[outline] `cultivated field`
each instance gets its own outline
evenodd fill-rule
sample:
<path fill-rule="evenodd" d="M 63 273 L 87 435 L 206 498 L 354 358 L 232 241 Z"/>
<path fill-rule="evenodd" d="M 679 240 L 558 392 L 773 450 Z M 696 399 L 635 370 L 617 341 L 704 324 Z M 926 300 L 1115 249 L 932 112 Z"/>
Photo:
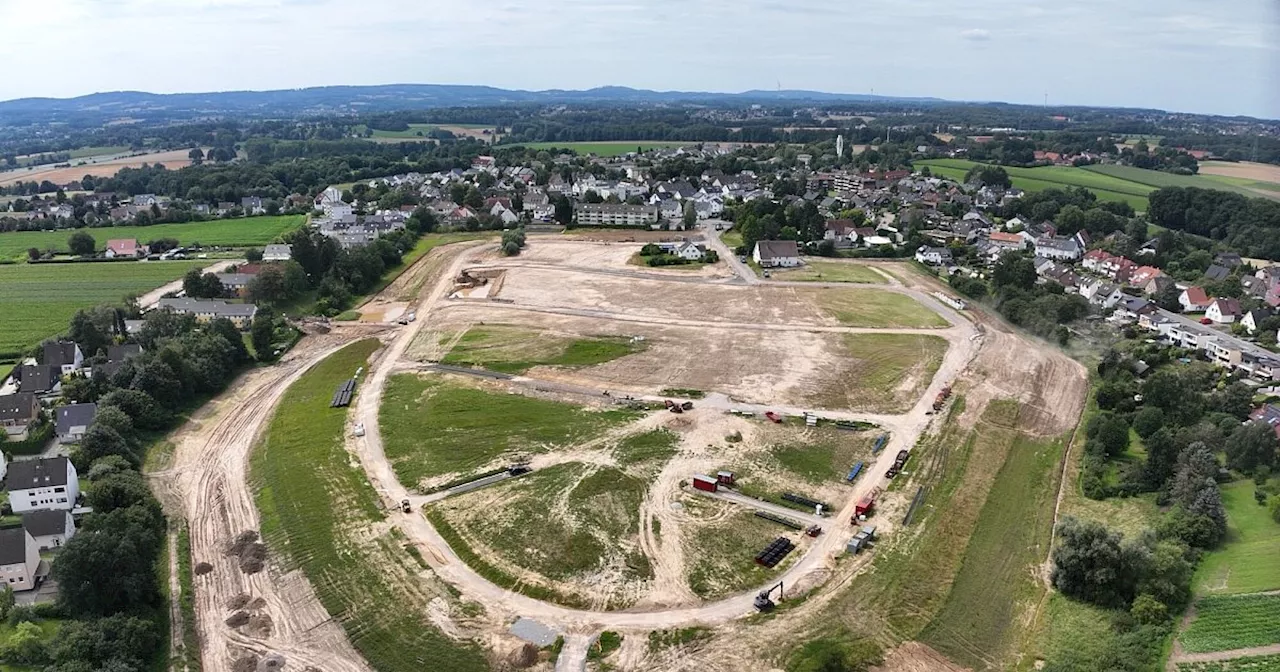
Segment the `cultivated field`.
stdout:
<path fill-rule="evenodd" d="M 69 321 L 76 311 L 108 302 L 118 302 L 130 295 L 139 295 L 181 277 L 189 269 L 207 266 L 209 262 L 174 261 L 170 262 L 131 262 L 52 264 L 16 264 L 0 265 L 0 350 L 0 361 L 13 361 L 42 341 L 66 330 Z"/>
<path fill-rule="evenodd" d="M 1102 174 L 1157 188 L 1170 187 L 1190 187 L 1231 191 L 1248 197 L 1271 196 L 1280 196 L 1275 194 L 1260 193 L 1255 189 L 1251 189 L 1220 177 L 1200 175 L 1179 175 L 1160 171 L 1148 170 L 1128 166 L 1110 165 L 1092 165 L 1083 167 L 1084 170 Z M 1275 186 L 1280 190 L 1280 185 Z"/>
<path fill-rule="evenodd" d="M 1198 600 L 1194 606 L 1195 615 L 1189 626 L 1178 636 L 1184 651 L 1188 653 L 1199 653 L 1232 650 L 1280 644 L 1280 594 L 1254 594 L 1256 595 L 1212 596 Z"/>
<path fill-rule="evenodd" d="M 1180 662 L 1176 664 L 1176 672 L 1280 672 L 1280 654 L 1275 655 L 1249 656 L 1222 661 L 1188 662 Z"/>
<path fill-rule="evenodd" d="M 135 156 L 111 157 L 100 160 L 72 159 L 70 167 L 59 168 L 54 165 L 36 166 L 0 172 L 0 186 L 7 186 L 16 182 L 49 181 L 59 185 L 81 180 L 86 175 L 97 177 L 112 177 L 123 168 L 136 168 L 144 164 L 153 165 L 159 163 L 172 170 L 188 166 L 191 162 L 188 149 L 183 149 Z"/>
<path fill-rule="evenodd" d="M 95 239 L 97 249 L 104 250 L 108 240 L 134 238 L 142 243 L 163 238 L 175 238 L 183 245 L 199 244 L 207 246 L 230 247 L 262 246 L 301 226 L 306 219 L 303 215 L 280 215 L 144 226 L 119 226 L 83 229 Z M 25 258 L 29 248 L 60 253 L 67 252 L 67 240 L 78 230 L 65 229 L 53 231 L 24 231 L 0 233 L 0 258 Z"/>
<path fill-rule="evenodd" d="M 1031 192 L 1075 186 L 1087 188 L 1097 195 L 1099 199 L 1127 202 L 1139 211 L 1145 211 L 1148 205 L 1147 197 L 1155 187 L 1074 167 L 1054 166 L 1027 168 L 1004 166 L 1015 187 Z M 978 164 L 972 161 L 957 159 L 931 159 L 914 162 L 917 169 L 928 165 L 932 171 L 952 179 L 962 180 L 969 169 Z"/>

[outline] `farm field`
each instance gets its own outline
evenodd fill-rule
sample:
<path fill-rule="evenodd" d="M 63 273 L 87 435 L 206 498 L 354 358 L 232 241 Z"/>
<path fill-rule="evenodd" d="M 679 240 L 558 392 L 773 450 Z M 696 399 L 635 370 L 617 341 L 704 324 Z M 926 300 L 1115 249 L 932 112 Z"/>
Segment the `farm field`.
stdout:
<path fill-rule="evenodd" d="M 102 303 L 122 301 L 128 295 L 142 294 L 179 278 L 189 269 L 207 266 L 208 261 L 171 261 L 167 262 L 131 262 L 52 264 L 14 264 L 0 265 L 0 327 L 0 361 L 14 360 L 44 339 L 65 331 L 70 319 L 77 310 L 92 307 Z"/>
<path fill-rule="evenodd" d="M 887 284 L 888 281 L 884 275 L 868 266 L 858 264 L 823 261 L 808 259 L 805 265 L 796 269 L 775 270 L 771 273 L 774 279 L 790 281 L 840 282 L 876 284 Z"/>
<path fill-rule="evenodd" d="M 206 246 L 235 247 L 261 246 L 275 241 L 278 237 L 299 227 L 306 221 L 304 215 L 285 215 L 216 220 L 201 222 L 158 224 L 147 226 L 119 226 L 82 229 L 94 238 L 97 250 L 104 250 L 109 239 L 136 238 L 142 243 L 162 238 L 175 238 L 183 245 L 201 244 Z M 28 248 L 35 248 L 42 251 L 66 252 L 68 238 L 78 230 L 65 229 L 53 231 L 24 231 L 0 233 L 0 258 L 13 259 L 26 258 Z"/>
<path fill-rule="evenodd" d="M 132 156 L 121 156 L 111 157 L 101 161 L 87 161 L 81 165 L 77 165 L 78 159 L 73 159 L 70 167 L 59 168 L 54 165 L 46 165 L 16 169 L 0 172 L 0 186 L 7 186 L 20 181 L 50 181 L 58 185 L 81 180 L 86 174 L 98 177 L 112 177 L 122 169 L 128 167 L 139 167 L 145 163 L 149 165 L 159 163 L 172 170 L 188 166 L 191 162 L 188 149 L 177 150 Z"/>
<path fill-rule="evenodd" d="M 1225 661 L 1197 662 L 1178 662 L 1176 668 L 1177 672 L 1280 672 L 1280 655 L 1264 655 L 1236 658 Z"/>
<path fill-rule="evenodd" d="M 1219 549 L 1206 553 L 1197 570 L 1193 584 L 1196 594 L 1225 594 L 1248 593 L 1280 589 L 1280 541 L 1280 526 L 1270 518 L 1267 508 L 1257 505 L 1253 496 L 1254 486 L 1252 481 L 1239 481 L 1222 487 L 1222 499 L 1227 512 L 1228 526 L 1226 540 Z"/>
<path fill-rule="evenodd" d="M 1209 161 L 1200 163 L 1200 174 L 1207 176 L 1218 176 L 1271 185 L 1280 186 L 1280 165 L 1249 162 L 1237 162 Z"/>
<path fill-rule="evenodd" d="M 521 146 L 536 150 L 548 150 L 553 149 L 572 150 L 580 154 L 592 153 L 602 157 L 614 157 L 637 151 L 647 151 L 653 149 L 677 147 L 694 145 L 700 143 L 692 142 L 662 141 L 617 141 L 615 142 L 554 142 L 520 143 L 505 146 Z"/>
<path fill-rule="evenodd" d="M 556 446 L 569 446 L 589 440 L 607 429 L 637 419 L 636 412 L 613 410 L 597 412 L 570 404 L 482 389 L 439 377 L 423 377 L 405 374 L 391 377 L 388 381 L 380 416 L 387 454 L 401 483 L 410 488 L 445 475 L 476 472 L 496 460 L 513 457 L 518 453 L 535 454 L 545 452 Z"/>
<path fill-rule="evenodd" d="M 1196 615 L 1190 624 L 1178 637 L 1187 653 L 1198 653 L 1234 650 L 1280 643 L 1280 594 L 1257 594 L 1255 595 L 1211 596 L 1198 600 L 1194 606 Z"/>
<path fill-rule="evenodd" d="M 1092 165 L 1081 168 L 1087 171 L 1106 175 L 1157 188 L 1168 187 L 1195 187 L 1205 189 L 1214 189 L 1230 191 L 1251 197 L 1261 196 L 1257 192 L 1218 178 L 1198 175 L 1180 175 L 1164 172 L 1117 165 Z"/>
<path fill-rule="evenodd" d="M 536 366 L 561 366 L 566 367 L 589 366 L 606 362 L 637 352 L 642 346 L 630 343 L 628 339 L 617 337 L 575 338 L 570 336 L 500 325 L 474 327 L 462 333 L 443 337 L 453 345 L 441 361 L 446 364 L 483 367 L 491 370 L 514 374 L 521 374 Z"/>
<path fill-rule="evenodd" d="M 1126 180 L 1087 171 L 1081 168 L 1058 166 L 1032 168 L 1006 167 L 1007 171 L 1015 187 L 1031 192 L 1075 186 L 1087 188 L 1095 193 L 1099 199 L 1127 202 L 1140 212 L 1148 208 L 1147 196 L 1155 188 Z M 917 168 L 927 166 L 949 178 L 962 180 L 967 172 L 976 162 L 959 159 L 929 159 L 915 162 Z"/>
<path fill-rule="evenodd" d="M 479 672 L 489 668 L 478 646 L 452 639 L 436 628 L 423 612 L 409 606 L 425 600 L 450 598 L 443 586 L 406 568 L 419 566 L 385 529 L 375 539 L 346 536 L 353 527 L 373 525 L 382 522 L 377 495 L 360 469 L 353 469 L 342 442 L 346 410 L 328 408 L 334 389 L 367 361 L 380 344 L 371 338 L 345 347 L 302 376 L 285 394 L 251 458 L 250 474 L 261 519 L 261 532 L 270 549 L 305 574 L 323 606 L 346 631 L 354 647 L 380 672 L 415 672 L 424 668 Z"/>
<path fill-rule="evenodd" d="M 861 290 L 857 291 L 840 289 L 823 292 L 817 296 L 817 303 L 823 310 L 846 326 L 869 328 L 943 328 L 950 325 L 944 318 L 907 295 L 879 290 Z"/>

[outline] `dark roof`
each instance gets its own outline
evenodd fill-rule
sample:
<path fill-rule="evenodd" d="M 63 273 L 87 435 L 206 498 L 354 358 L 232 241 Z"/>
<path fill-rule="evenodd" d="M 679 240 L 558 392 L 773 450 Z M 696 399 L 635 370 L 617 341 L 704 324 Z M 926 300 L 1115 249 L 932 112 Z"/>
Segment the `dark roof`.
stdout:
<path fill-rule="evenodd" d="M 74 364 L 75 360 L 75 353 L 77 348 L 75 342 L 57 342 L 55 343 L 46 343 L 43 347 L 43 363 L 47 365 L 59 366 Z"/>
<path fill-rule="evenodd" d="M 89 426 L 95 417 L 97 406 L 93 403 L 80 403 L 64 406 L 57 409 L 56 432 L 60 435 L 66 435 L 73 426 Z"/>
<path fill-rule="evenodd" d="M 9 465 L 7 483 L 9 491 L 30 489 L 39 487 L 62 486 L 67 485 L 68 469 L 66 456 L 24 461 L 14 461 Z"/>
<path fill-rule="evenodd" d="M 26 392 L 39 393 L 51 391 L 61 378 L 61 369 L 54 365 L 22 365 L 18 371 L 18 377 L 21 382 L 21 389 Z"/>
<path fill-rule="evenodd" d="M 0 421 L 30 420 L 38 411 L 38 402 L 34 394 L 30 392 L 20 392 L 10 395 L 0 396 Z"/>
<path fill-rule="evenodd" d="M 22 526 L 33 537 L 47 536 L 57 534 L 62 534 L 66 532 L 66 525 L 69 514 L 66 510 L 46 510 L 29 512 L 22 514 Z"/>
<path fill-rule="evenodd" d="M 1215 281 L 1220 281 L 1226 279 L 1230 273 L 1230 269 L 1215 263 L 1208 268 L 1205 273 L 1205 276 Z"/>
<path fill-rule="evenodd" d="M 1224 252 L 1218 254 L 1214 260 L 1215 264 L 1233 268 L 1242 265 L 1243 261 L 1241 256 L 1237 253 L 1233 252 Z"/>
<path fill-rule="evenodd" d="M 760 259 L 789 258 L 799 257 L 798 247 L 795 241 L 782 241 L 765 240 L 757 242 Z"/>
<path fill-rule="evenodd" d="M 27 534 L 23 527 L 0 528 L 0 565 L 24 564 L 26 560 L 26 546 Z"/>
<path fill-rule="evenodd" d="M 136 344 L 126 344 L 122 345 L 114 345 L 108 346 L 108 362 L 120 362 L 130 357 L 141 354 L 142 350 L 141 346 Z"/>

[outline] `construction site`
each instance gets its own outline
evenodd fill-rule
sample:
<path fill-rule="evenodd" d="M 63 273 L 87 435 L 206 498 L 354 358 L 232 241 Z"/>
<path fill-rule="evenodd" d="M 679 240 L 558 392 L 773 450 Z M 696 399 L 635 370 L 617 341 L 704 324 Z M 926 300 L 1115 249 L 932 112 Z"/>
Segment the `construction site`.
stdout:
<path fill-rule="evenodd" d="M 283 660 L 290 670 L 413 669 L 377 661 L 368 633 L 398 626 L 358 612 L 376 599 L 347 593 L 284 545 L 260 518 L 265 481 L 274 505 L 283 494 L 249 464 L 282 396 L 314 367 L 355 342 L 370 343 L 372 355 L 328 384 L 318 405 L 342 418 L 339 461 L 366 485 L 379 512 L 338 518 L 334 544 L 360 556 L 397 610 L 407 610 L 440 648 L 457 647 L 491 669 L 770 670 L 784 667 L 774 644 L 827 634 L 819 624 L 896 599 L 890 588 L 868 587 L 890 556 L 925 557 L 941 508 L 962 495 L 980 508 L 1005 455 L 987 465 L 981 432 L 1007 403 L 1017 407 L 1009 431 L 1047 440 L 1073 431 L 1087 389 L 1084 370 L 1056 350 L 1014 333 L 997 319 L 951 298 L 943 286 L 901 264 L 866 263 L 887 281 L 876 285 L 763 280 L 733 259 L 691 270 L 644 269 L 627 263 L 642 243 L 535 235 L 519 257 L 501 257 L 493 240 L 470 241 L 436 248 L 360 309 L 361 318 L 306 337 L 274 368 L 249 373 L 234 390 L 207 405 L 174 438 L 174 464 L 157 475 L 166 505 L 188 523 L 193 561 L 210 565 L 193 583 L 203 668 L 214 671 L 247 669 L 245 661 Z M 959 669 L 908 631 L 872 617 L 857 634 L 883 645 L 887 670 Z M 267 571 L 245 573 L 225 550 L 248 530 L 264 534 Z M 253 599 L 256 629 L 227 621 L 227 606 L 243 594 Z M 363 496 L 334 490 L 329 495 L 339 511 Z M 601 633 L 622 642 L 602 659 Z M 707 244 L 724 247 L 709 229 Z"/>

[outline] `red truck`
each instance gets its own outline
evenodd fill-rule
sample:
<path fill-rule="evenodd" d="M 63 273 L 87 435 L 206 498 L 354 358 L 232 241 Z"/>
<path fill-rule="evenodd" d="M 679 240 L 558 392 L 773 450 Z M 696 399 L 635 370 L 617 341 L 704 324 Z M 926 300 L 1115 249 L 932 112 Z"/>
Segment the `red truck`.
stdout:
<path fill-rule="evenodd" d="M 764 415 L 769 420 L 774 423 L 781 424 L 782 422 L 782 417 L 778 414 L 772 411 L 766 411 Z"/>

